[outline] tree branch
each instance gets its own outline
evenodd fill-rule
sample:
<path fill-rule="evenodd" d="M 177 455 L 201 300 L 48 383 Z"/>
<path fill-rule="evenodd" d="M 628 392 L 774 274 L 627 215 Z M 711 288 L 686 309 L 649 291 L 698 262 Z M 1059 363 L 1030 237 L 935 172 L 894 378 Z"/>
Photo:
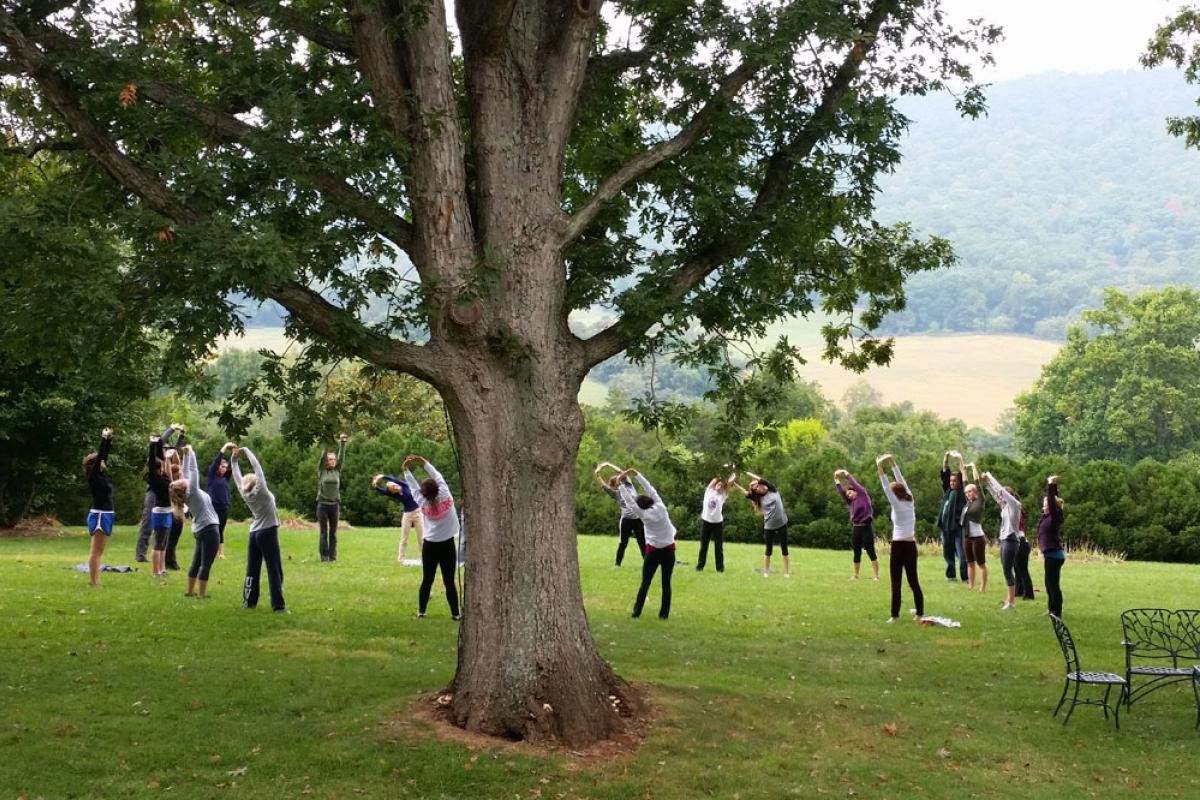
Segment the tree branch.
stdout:
<path fill-rule="evenodd" d="M 20 155 L 30 158 L 42 151 L 59 152 L 78 151 L 83 149 L 81 143 L 75 140 L 44 140 L 21 146 L 9 146 L 0 148 L 0 153 L 11 155 Z"/>
<path fill-rule="evenodd" d="M 329 50 L 350 56 L 355 55 L 355 41 L 353 37 L 323 26 L 304 13 L 268 0 L 218 0 L 224 5 L 269 19 L 278 26 L 297 34 Z"/>
<path fill-rule="evenodd" d="M 399 341 L 368 328 L 351 313 L 330 303 L 314 290 L 296 281 L 287 281 L 269 285 L 267 295 L 277 302 L 323 340 L 372 364 L 404 372 L 434 385 L 438 384 L 440 372 L 432 346 Z"/>
<path fill-rule="evenodd" d="M 394 39 L 390 32 L 394 27 L 391 20 L 398 12 L 390 1 L 386 12 L 383 3 L 368 0 L 349 0 L 351 26 L 360 67 L 370 83 L 372 96 L 391 126 L 393 133 L 399 141 L 407 141 L 411 138 L 409 102 L 411 83 L 406 72 L 402 43 Z"/>
<path fill-rule="evenodd" d="M 733 226 L 728 235 L 702 249 L 678 267 L 667 279 L 664 301 L 677 304 L 719 266 L 743 254 L 758 237 L 782 198 L 794 165 L 808 157 L 828 131 L 863 62 L 873 47 L 882 24 L 896 8 L 895 0 L 876 0 L 865 19 L 861 30 L 832 80 L 826 87 L 812 116 L 796 137 L 776 150 L 769 158 L 766 171 L 750 213 L 743 223 Z M 657 321 L 652 319 L 628 320 L 623 318 L 582 342 L 584 363 L 589 368 L 621 352 L 637 337 L 645 334 Z"/>
<path fill-rule="evenodd" d="M 564 247 L 579 237 L 602 211 L 604 206 L 629 186 L 634 184 L 659 165 L 676 157 L 692 147 L 704 135 L 719 112 L 754 76 L 762 66 L 758 63 L 748 60 L 725 76 L 716 92 L 676 135 L 642 152 L 623 165 L 601 183 L 592 197 L 567 221 L 559 243 Z"/>
<path fill-rule="evenodd" d="M 226 139 L 240 142 L 261 153 L 273 151 L 282 153 L 293 167 L 321 192 L 351 212 L 367 225 L 394 242 L 399 248 L 408 252 L 412 245 L 413 229 L 411 223 L 357 189 L 344 178 L 329 171 L 300 150 L 233 116 L 199 101 L 190 93 L 178 86 L 157 80 L 139 83 L 139 90 L 145 98 L 177 111 Z"/>
<path fill-rule="evenodd" d="M 154 176 L 144 170 L 118 149 L 102 130 L 100 124 L 83 110 L 73 89 L 23 34 L 0 17 L 0 40 L 18 59 L 42 89 L 46 98 L 77 136 L 80 143 L 122 187 L 141 198 L 153 209 L 182 227 L 200 226 L 210 221 L 209 215 L 191 207 Z M 431 348 L 398 341 L 370 329 L 349 312 L 330 303 L 313 290 L 295 281 L 270 283 L 265 294 L 278 302 L 308 328 L 335 346 L 372 363 L 407 372 L 432 383 L 437 374 Z"/>

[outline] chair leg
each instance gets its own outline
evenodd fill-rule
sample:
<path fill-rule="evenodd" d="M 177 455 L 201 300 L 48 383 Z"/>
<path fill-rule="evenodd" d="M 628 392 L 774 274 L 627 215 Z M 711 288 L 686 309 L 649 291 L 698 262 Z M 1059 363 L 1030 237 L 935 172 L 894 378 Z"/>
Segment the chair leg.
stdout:
<path fill-rule="evenodd" d="M 1078 701 L 1078 695 L 1080 690 L 1080 686 L 1079 682 L 1075 682 L 1075 690 L 1072 698 L 1072 702 L 1063 721 L 1065 727 Z"/>
<path fill-rule="evenodd" d="M 1064 702 L 1070 685 L 1070 681 L 1068 678 L 1064 684 L 1063 692 L 1051 716 L 1056 716 Z"/>
<path fill-rule="evenodd" d="M 1124 689 L 1122 688 L 1117 701 L 1114 711 L 1114 717 L 1116 730 L 1120 730 L 1119 716 L 1121 703 L 1121 699 L 1124 695 Z"/>
<path fill-rule="evenodd" d="M 1108 717 L 1109 707 L 1109 700 L 1112 686 L 1109 683 L 1106 688 L 1103 700 L 1103 706 L 1102 706 L 1104 717 L 1107 721 Z"/>

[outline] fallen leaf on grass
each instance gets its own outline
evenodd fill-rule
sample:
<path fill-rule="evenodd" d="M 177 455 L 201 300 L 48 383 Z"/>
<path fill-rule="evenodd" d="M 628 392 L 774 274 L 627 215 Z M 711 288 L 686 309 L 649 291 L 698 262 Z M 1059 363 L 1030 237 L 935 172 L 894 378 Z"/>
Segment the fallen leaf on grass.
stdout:
<path fill-rule="evenodd" d="M 229 771 L 228 770 L 227 774 L 232 777 L 241 777 L 245 775 L 247 771 L 247 766 L 243 766 Z"/>
<path fill-rule="evenodd" d="M 887 734 L 894 737 L 898 735 L 898 729 L 896 724 L 891 723 L 887 723 L 882 725 L 882 730 Z"/>
<path fill-rule="evenodd" d="M 950 756 L 950 752 L 945 748 L 941 748 L 937 751 L 937 755 L 942 758 L 947 758 Z"/>

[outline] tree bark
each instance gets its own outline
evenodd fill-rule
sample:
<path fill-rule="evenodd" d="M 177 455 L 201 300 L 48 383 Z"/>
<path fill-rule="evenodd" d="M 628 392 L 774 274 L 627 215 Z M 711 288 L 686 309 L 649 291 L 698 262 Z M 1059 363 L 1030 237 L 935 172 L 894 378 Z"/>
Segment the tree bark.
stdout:
<path fill-rule="evenodd" d="M 451 711 L 453 722 L 468 730 L 507 738 L 581 746 L 612 736 L 644 707 L 639 694 L 613 672 L 596 649 L 585 613 L 581 589 L 574 521 L 575 460 L 583 430 L 583 418 L 576 399 L 580 378 L 551 350 L 517 363 L 493 353 L 462 352 L 460 374 L 444 390 L 460 452 L 467 554 L 465 601 Z"/>

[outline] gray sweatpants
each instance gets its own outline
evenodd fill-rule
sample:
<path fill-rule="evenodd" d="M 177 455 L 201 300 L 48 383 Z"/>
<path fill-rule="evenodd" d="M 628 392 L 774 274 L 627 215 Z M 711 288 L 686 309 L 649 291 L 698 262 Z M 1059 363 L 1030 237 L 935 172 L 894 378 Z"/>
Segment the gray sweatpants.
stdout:
<path fill-rule="evenodd" d="M 145 561 L 152 532 L 151 527 L 151 510 L 156 505 L 153 491 L 147 490 L 144 499 L 143 513 L 141 519 L 135 553 L 135 560 L 140 561 Z"/>

